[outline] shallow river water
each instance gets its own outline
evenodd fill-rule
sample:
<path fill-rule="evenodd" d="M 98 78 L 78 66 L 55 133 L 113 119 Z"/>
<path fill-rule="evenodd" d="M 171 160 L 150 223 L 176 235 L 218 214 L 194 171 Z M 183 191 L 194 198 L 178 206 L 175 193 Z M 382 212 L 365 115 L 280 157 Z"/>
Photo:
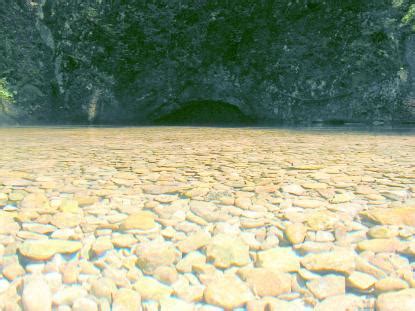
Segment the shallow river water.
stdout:
<path fill-rule="evenodd" d="M 261 128 L 202 128 L 178 127 L 105 128 L 0 128 L 0 310 L 178 310 L 371 310 L 415 310 L 415 253 L 415 131 L 379 132 L 340 130 L 305 130 Z"/>

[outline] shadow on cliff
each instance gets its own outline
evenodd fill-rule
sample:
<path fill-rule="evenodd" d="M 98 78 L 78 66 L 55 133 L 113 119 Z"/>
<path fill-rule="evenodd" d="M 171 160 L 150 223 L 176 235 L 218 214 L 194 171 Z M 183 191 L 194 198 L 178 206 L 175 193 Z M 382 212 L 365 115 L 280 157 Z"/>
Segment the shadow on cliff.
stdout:
<path fill-rule="evenodd" d="M 245 114 L 236 106 L 226 103 L 218 101 L 194 101 L 185 104 L 179 108 L 159 117 L 153 119 L 153 123 L 156 125 L 175 125 L 208 126 L 244 126 L 255 125 L 257 120 L 256 119 Z"/>

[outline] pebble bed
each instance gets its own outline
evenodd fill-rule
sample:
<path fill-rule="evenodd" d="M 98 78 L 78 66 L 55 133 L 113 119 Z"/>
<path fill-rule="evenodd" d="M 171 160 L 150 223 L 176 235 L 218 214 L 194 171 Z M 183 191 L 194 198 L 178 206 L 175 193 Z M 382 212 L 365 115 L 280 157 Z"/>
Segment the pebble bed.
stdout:
<path fill-rule="evenodd" d="M 414 268 L 415 246 L 415 135 L 332 131 L 307 131 L 280 129 L 144 127 L 140 128 L 28 128 L 0 129 L 0 310 L 48 311 L 147 310 L 183 311 L 192 310 L 328 310 L 415 310 L 415 281 Z"/>

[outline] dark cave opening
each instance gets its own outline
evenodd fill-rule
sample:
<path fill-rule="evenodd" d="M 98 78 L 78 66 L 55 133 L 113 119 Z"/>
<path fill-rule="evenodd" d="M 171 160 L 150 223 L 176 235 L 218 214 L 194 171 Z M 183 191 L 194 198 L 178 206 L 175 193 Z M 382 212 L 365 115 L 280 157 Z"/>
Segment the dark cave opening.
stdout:
<path fill-rule="evenodd" d="M 185 104 L 179 108 L 167 114 L 157 118 L 153 121 L 157 125 L 181 125 L 212 126 L 254 125 L 256 119 L 245 114 L 237 107 L 228 103 L 218 101 L 202 100 L 200 101 L 192 101 Z"/>

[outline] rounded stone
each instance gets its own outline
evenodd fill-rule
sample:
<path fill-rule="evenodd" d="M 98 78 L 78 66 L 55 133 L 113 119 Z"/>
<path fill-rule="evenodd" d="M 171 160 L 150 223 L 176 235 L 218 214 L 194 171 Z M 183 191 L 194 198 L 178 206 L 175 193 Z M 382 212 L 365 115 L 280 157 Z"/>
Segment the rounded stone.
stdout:
<path fill-rule="evenodd" d="M 111 301 L 111 298 L 113 294 L 117 291 L 117 287 L 114 281 L 109 278 L 98 278 L 100 279 L 95 279 L 91 280 L 91 293 L 95 296 L 101 298 L 105 298 Z"/>
<path fill-rule="evenodd" d="M 75 241 L 71 241 L 50 239 L 49 240 L 26 241 L 20 246 L 19 250 L 22 255 L 28 258 L 35 260 L 47 260 L 59 253 L 62 254 L 74 253 L 80 250 L 82 246 L 82 243 Z"/>
<path fill-rule="evenodd" d="M 256 266 L 266 268 L 274 271 L 285 272 L 297 272 L 300 268 L 300 262 L 299 258 L 295 253 L 290 247 L 277 247 L 257 253 Z"/>
<path fill-rule="evenodd" d="M 128 216 L 121 225 L 120 228 L 123 230 L 137 229 L 142 230 L 148 230 L 153 229 L 157 226 L 155 220 L 155 214 L 152 213 L 147 211 L 141 211 L 134 214 Z"/>
<path fill-rule="evenodd" d="M 140 310 L 141 304 L 141 299 L 140 294 L 135 291 L 130 289 L 124 288 L 120 288 L 113 296 L 112 311 L 121 311 Z"/>
<path fill-rule="evenodd" d="M 241 269 L 238 273 L 255 294 L 262 297 L 267 296 L 278 296 L 278 295 L 291 292 L 291 278 L 290 274 L 281 272 L 274 271 L 262 268 L 249 268 L 245 269 Z"/>
<path fill-rule="evenodd" d="M 415 305 L 415 289 L 411 288 L 412 289 L 405 289 L 400 291 L 387 293 L 382 294 L 378 296 L 376 303 L 376 310 L 381 311 L 406 311 L 413 310 Z"/>
<path fill-rule="evenodd" d="M 289 242 L 293 244 L 298 244 L 303 242 L 305 238 L 307 232 L 307 228 L 301 223 L 295 223 L 291 224 L 288 224 L 285 229 L 285 234 Z"/>
<path fill-rule="evenodd" d="M 164 298 L 169 297 L 173 293 L 173 289 L 170 287 L 165 285 L 154 278 L 150 277 L 142 277 L 137 280 L 133 287 L 139 292 L 143 300 L 155 300 L 157 301 Z"/>
<path fill-rule="evenodd" d="M 36 279 L 25 281 L 24 284 L 22 296 L 22 304 L 25 311 L 48 311 L 52 310 L 52 294 L 48 285 L 43 279 L 39 278 L 34 278 Z"/>
<path fill-rule="evenodd" d="M 179 260 L 180 256 L 180 252 L 175 248 L 173 244 L 165 242 L 155 241 L 148 242 L 139 244 L 136 250 L 136 254 L 138 258 L 137 263 L 140 268 L 147 273 L 153 273 L 156 268 L 160 266 L 169 266 L 173 264 Z"/>
<path fill-rule="evenodd" d="M 393 277 L 387 277 L 385 278 L 380 280 L 375 283 L 375 291 L 379 293 L 402 290 L 408 288 L 409 286 L 407 282 L 401 279 Z"/>
<path fill-rule="evenodd" d="M 98 307 L 97 303 L 93 300 L 88 298 L 79 298 L 73 302 L 72 311 L 98 311 Z"/>
<path fill-rule="evenodd" d="M 227 310 L 231 310 L 237 308 L 242 307 L 249 301 L 253 299 L 253 295 L 246 284 L 240 280 L 236 277 L 231 275 L 227 275 L 209 283 L 206 288 L 204 293 L 204 297 L 207 303 L 221 307 Z"/>
<path fill-rule="evenodd" d="M 233 236 L 222 234 L 218 234 L 212 238 L 206 249 L 206 253 L 208 260 L 213 260 L 216 267 L 221 268 L 227 268 L 232 265 L 241 266 L 247 265 L 250 261 L 249 252 L 249 247 L 241 238 Z"/>
<path fill-rule="evenodd" d="M 19 277 L 25 274 L 25 270 L 24 269 L 21 265 L 17 263 L 13 263 L 13 264 L 8 265 L 4 268 L 2 272 L 5 277 L 10 281 L 12 281 L 18 277 Z"/>

